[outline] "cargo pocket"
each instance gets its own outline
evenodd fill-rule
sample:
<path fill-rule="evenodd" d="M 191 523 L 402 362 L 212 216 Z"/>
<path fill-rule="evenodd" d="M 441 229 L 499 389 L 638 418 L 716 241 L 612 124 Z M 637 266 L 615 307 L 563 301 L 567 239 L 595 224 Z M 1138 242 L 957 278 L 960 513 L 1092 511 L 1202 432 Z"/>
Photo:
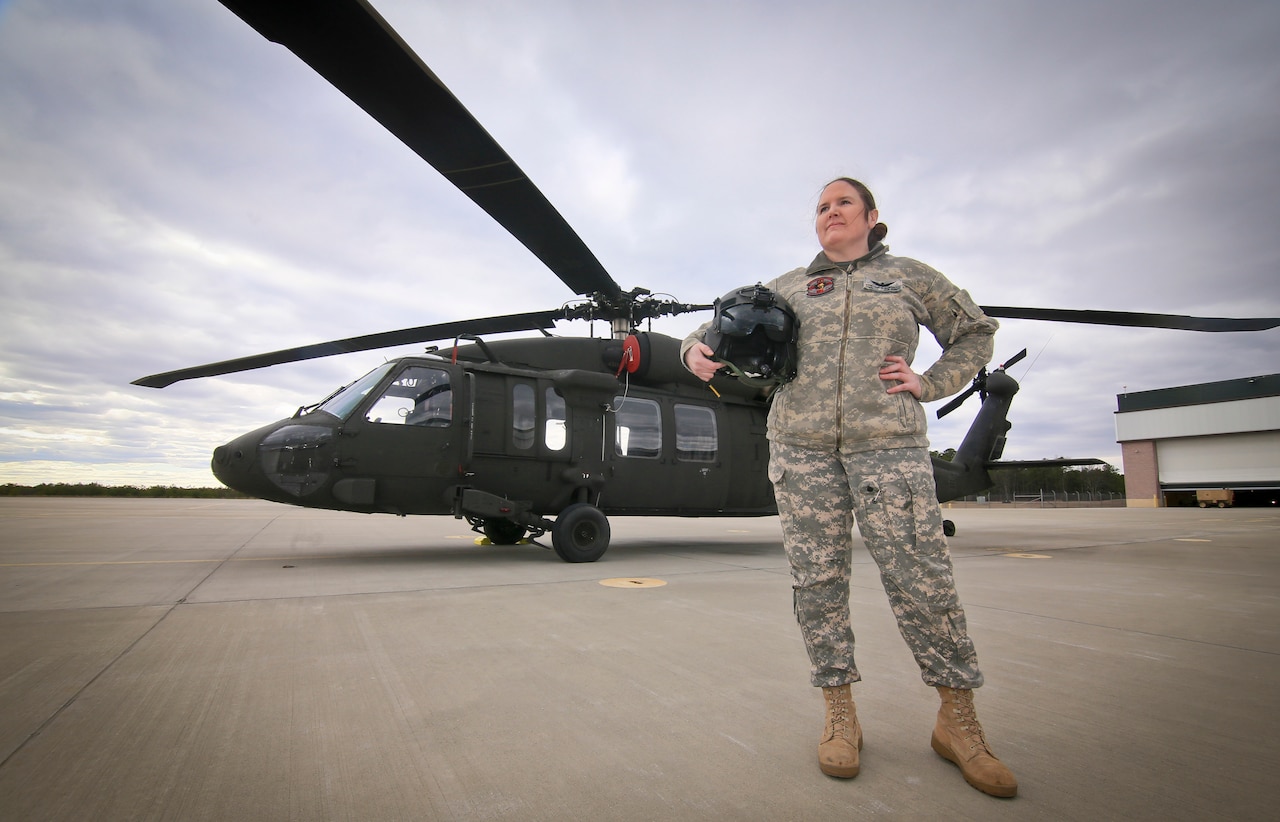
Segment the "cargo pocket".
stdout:
<path fill-rule="evenodd" d="M 859 527 L 865 529 L 862 535 L 869 550 L 887 560 L 893 560 L 893 547 L 911 541 L 910 526 L 910 496 L 903 493 L 905 482 L 900 476 L 892 474 L 867 474 L 858 478 L 857 484 L 853 486 L 854 502 L 858 515 Z"/>

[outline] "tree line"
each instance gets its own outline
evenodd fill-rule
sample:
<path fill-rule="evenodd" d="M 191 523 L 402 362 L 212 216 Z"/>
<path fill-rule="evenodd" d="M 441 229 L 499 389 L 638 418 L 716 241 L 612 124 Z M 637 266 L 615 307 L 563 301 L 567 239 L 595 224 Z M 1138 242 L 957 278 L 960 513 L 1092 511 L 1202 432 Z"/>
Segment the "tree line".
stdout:
<path fill-rule="evenodd" d="M 72 497 L 184 498 L 202 498 L 235 499 L 248 498 L 243 494 L 228 488 L 191 488 L 174 486 L 156 485 L 147 487 L 126 485 L 122 486 L 104 485 L 95 482 L 91 483 L 43 483 L 31 486 L 10 483 L 0 485 L 0 497 L 42 497 L 47 496 Z"/>

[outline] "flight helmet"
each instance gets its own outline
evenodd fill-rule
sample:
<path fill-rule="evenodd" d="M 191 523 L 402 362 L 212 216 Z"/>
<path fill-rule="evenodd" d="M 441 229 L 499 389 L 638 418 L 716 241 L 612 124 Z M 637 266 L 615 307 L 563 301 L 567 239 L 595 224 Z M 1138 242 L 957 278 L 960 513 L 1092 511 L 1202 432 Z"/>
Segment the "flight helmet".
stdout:
<path fill-rule="evenodd" d="M 772 387 L 788 382 L 796 376 L 798 323 L 793 311 L 784 299 L 759 283 L 733 290 L 714 302 L 715 314 L 710 327 L 704 334 L 704 341 L 714 352 L 713 359 L 723 364 L 734 377 L 747 384 L 763 388 Z"/>

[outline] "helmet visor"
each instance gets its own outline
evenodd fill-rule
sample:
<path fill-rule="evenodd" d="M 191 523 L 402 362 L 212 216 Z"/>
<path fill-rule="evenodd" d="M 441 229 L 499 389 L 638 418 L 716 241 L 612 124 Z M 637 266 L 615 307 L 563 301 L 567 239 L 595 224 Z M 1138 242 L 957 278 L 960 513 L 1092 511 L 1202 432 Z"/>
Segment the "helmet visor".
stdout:
<path fill-rule="evenodd" d="M 722 334 L 738 337 L 750 336 L 757 329 L 761 329 L 768 338 L 777 342 L 784 342 L 791 339 L 793 323 L 792 318 L 784 311 L 775 306 L 761 307 L 750 304 L 739 304 L 720 308 L 719 329 Z"/>

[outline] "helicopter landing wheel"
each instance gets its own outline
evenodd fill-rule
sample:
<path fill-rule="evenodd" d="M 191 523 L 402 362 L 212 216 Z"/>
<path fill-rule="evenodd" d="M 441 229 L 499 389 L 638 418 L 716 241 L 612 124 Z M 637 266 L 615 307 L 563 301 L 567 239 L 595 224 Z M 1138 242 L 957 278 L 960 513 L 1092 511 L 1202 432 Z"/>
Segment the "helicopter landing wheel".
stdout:
<path fill-rule="evenodd" d="M 611 532 L 607 518 L 599 509 L 588 503 L 581 502 L 570 505 L 561 511 L 554 523 L 552 533 L 554 550 L 566 563 L 593 562 L 599 559 L 608 548 Z"/>
<path fill-rule="evenodd" d="M 483 520 L 482 531 L 493 545 L 515 545 L 527 535 L 527 528 L 510 520 L 496 518 Z"/>
<path fill-rule="evenodd" d="M 956 527 L 953 521 L 944 518 L 943 523 L 943 532 L 945 537 L 953 537 L 956 532 Z"/>

